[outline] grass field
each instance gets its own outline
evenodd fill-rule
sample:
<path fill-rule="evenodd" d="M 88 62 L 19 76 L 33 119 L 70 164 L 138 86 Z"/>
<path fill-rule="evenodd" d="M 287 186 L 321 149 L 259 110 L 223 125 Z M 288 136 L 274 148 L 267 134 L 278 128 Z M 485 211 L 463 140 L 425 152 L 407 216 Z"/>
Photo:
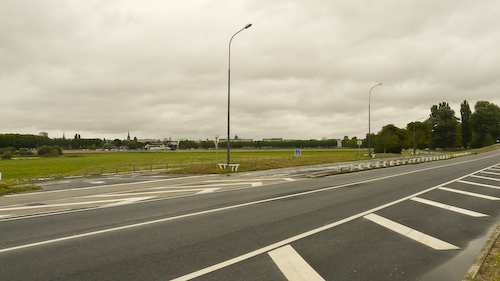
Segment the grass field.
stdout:
<path fill-rule="evenodd" d="M 202 150 L 178 151 L 162 152 L 99 152 L 77 153 L 66 153 L 62 156 L 53 158 L 39 157 L 22 158 L 0 161 L 0 170 L 3 179 L 15 179 L 24 180 L 28 179 L 76 176 L 86 176 L 120 172 L 163 169 L 178 173 L 217 173 L 228 172 L 216 169 L 216 160 L 217 156 L 215 150 Z M 364 159 L 367 152 L 362 150 L 360 158 L 358 150 L 338 149 L 302 149 L 302 156 L 294 156 L 294 150 L 275 150 L 231 150 L 231 163 L 237 163 L 241 164 L 239 171 L 250 171 L 295 166 L 319 164 Z M 218 151 L 218 163 L 227 163 L 226 151 Z"/>
<path fill-rule="evenodd" d="M 170 173 L 197 174 L 202 173 L 227 173 L 231 171 L 216 169 L 216 163 L 227 163 L 227 155 L 225 150 L 221 150 L 216 154 L 216 150 L 196 150 L 178 151 L 152 152 L 90 152 L 66 153 L 62 156 L 56 157 L 36 157 L 14 158 L 10 160 L 0 160 L 0 171 L 2 178 L 0 182 L 0 195 L 38 188 L 32 185 L 26 185 L 17 189 L 12 187 L 21 184 L 25 184 L 37 179 L 48 178 L 58 178 L 74 176 L 90 176 L 113 173 L 152 170 L 158 170 Z M 306 149 L 301 150 L 301 156 L 294 156 L 294 149 L 276 149 L 242 150 L 235 149 L 231 151 L 231 162 L 240 164 L 239 172 L 252 171 L 299 166 L 351 161 L 367 159 L 367 149 Z M 471 151 L 478 153 L 482 151 L 499 148 L 497 146 Z M 397 156 L 393 154 L 377 154 L 377 158 Z"/>

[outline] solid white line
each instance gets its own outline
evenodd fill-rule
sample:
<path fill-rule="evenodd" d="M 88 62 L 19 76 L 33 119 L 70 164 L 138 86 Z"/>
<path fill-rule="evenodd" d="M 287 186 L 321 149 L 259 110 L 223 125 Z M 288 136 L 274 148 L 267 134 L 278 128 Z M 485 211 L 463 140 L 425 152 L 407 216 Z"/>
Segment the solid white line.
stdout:
<path fill-rule="evenodd" d="M 213 191 L 221 188 L 199 188 L 195 189 L 182 189 L 172 190 L 154 191 L 146 192 L 126 193 L 116 193 L 102 194 L 92 195 L 80 197 L 81 198 L 94 198 L 107 197 L 128 196 L 146 195 L 166 193 L 188 192 L 201 191 L 209 190 Z"/>
<path fill-rule="evenodd" d="M 5 218 L 11 216 L 13 216 L 9 214 L 7 215 L 0 215 L 0 218 Z"/>
<path fill-rule="evenodd" d="M 489 180 L 496 181 L 500 181 L 500 179 L 499 178 L 495 178 L 482 176 L 475 175 L 471 175 L 471 177 L 479 178 Z M 482 173 L 484 173 L 483 171 Z"/>
<path fill-rule="evenodd" d="M 86 233 L 33 243 L 8 248 L 0 249 L 0 253 L 38 246 L 90 236 L 153 224 L 184 218 L 227 210 L 269 202 L 290 198 L 327 191 L 339 188 L 391 178 L 397 177 L 419 172 L 436 169 L 442 167 L 457 165 L 482 160 L 496 156 L 496 155 L 479 159 L 466 161 L 462 162 L 417 170 L 370 179 L 341 185 L 284 196 L 230 206 L 188 214 L 128 225 Z M 312 235 L 337 226 L 374 212 L 402 202 L 414 197 L 439 188 L 444 185 L 454 182 L 454 180 L 442 184 L 400 199 L 372 209 L 330 224 L 292 237 L 267 246 L 237 257 L 188 274 L 173 280 L 189 280 L 231 265 L 277 248 Z M 464 178 L 476 172 L 458 178 Z"/>
<path fill-rule="evenodd" d="M 478 186 L 491 188 L 496 189 L 500 189 L 500 186 L 497 186 L 485 184 L 478 183 L 466 181 L 461 180 L 457 180 L 457 182 L 466 184 Z"/>
<path fill-rule="evenodd" d="M 273 260 L 285 276 L 289 281 L 323 281 L 325 280 L 298 254 L 292 246 L 287 245 L 269 252 L 268 253 Z"/>
<path fill-rule="evenodd" d="M 408 227 L 375 214 L 370 214 L 363 217 L 367 219 L 391 230 L 407 237 L 423 244 L 432 248 L 436 250 L 448 250 L 461 249 L 456 246 L 441 240 Z"/>
<path fill-rule="evenodd" d="M 103 208 L 107 207 L 111 207 L 125 205 L 134 203 L 140 201 L 150 199 L 156 197 L 154 196 L 149 196 L 147 197 L 134 197 L 130 198 L 114 203 L 113 203 L 103 206 Z"/>
<path fill-rule="evenodd" d="M 6 195 L 3 197 L 11 197 L 26 196 L 33 195 L 37 196 L 41 194 L 52 193 L 71 191 L 74 191 L 90 189 L 102 188 L 111 187 L 121 186 L 134 185 L 145 184 L 157 182 L 168 181 L 183 179 L 193 178 L 198 177 L 202 177 L 204 176 L 200 176 L 196 175 L 198 176 L 192 176 L 182 177 L 163 179 L 158 180 L 144 181 L 128 183 L 122 183 L 105 185 L 95 186 L 77 188 L 65 189 L 57 190 L 45 191 L 26 193 L 16 194 L 10 195 Z"/>
<path fill-rule="evenodd" d="M 484 199 L 493 200 L 500 200 L 500 198 L 486 195 L 469 192 L 460 190 L 443 187 L 439 187 L 440 190 L 462 194 L 466 195 L 480 198 Z"/>
<path fill-rule="evenodd" d="M 217 184 L 210 184 L 190 185 L 180 185 L 161 187 L 159 187 L 149 188 L 153 190 L 162 189 L 182 188 L 198 188 L 209 187 L 228 186 L 246 185 L 250 185 L 254 183 L 252 182 L 237 182 L 233 183 L 227 183 L 221 184 L 223 183 Z"/>
<path fill-rule="evenodd" d="M 447 210 L 460 213 L 466 215 L 474 217 L 484 217 L 488 216 L 488 215 L 473 211 L 449 205 L 425 199 L 416 197 L 410 199 L 413 201 L 441 208 Z"/>
<path fill-rule="evenodd" d="M 196 193 L 197 194 L 201 194 L 210 193 L 220 189 L 221 188 L 205 188 L 207 189 L 203 189 L 203 190 Z"/>
<path fill-rule="evenodd" d="M 125 199 L 108 199 L 110 200 L 91 201 L 79 202 L 69 203 L 55 204 L 45 205 L 25 206 L 17 207 L 1 208 L 0 211 L 20 210 L 33 209 L 41 208 L 60 207 L 78 205 L 94 204 L 99 203 L 106 203 L 111 202 L 122 201 Z"/>

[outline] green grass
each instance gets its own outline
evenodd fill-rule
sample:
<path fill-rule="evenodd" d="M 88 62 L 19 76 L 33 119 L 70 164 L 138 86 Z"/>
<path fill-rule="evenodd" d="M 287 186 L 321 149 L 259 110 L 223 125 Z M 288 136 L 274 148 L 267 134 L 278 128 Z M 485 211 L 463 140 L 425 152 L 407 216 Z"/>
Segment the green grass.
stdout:
<path fill-rule="evenodd" d="M 189 150 L 187 151 L 148 152 L 139 152 L 67 153 L 62 156 L 53 158 L 39 157 L 24 158 L 0 161 L 0 170 L 3 179 L 18 179 L 22 180 L 49 177 L 86 176 L 119 172 L 169 168 L 170 171 L 180 173 L 204 173 L 227 172 L 216 170 L 216 150 Z M 239 171 L 249 171 L 285 167 L 317 164 L 366 159 L 363 155 L 366 151 L 361 150 L 361 158 L 358 157 L 358 150 L 316 149 L 302 149 L 302 155 L 298 157 L 294 156 L 294 150 L 290 149 L 286 150 L 264 149 L 260 150 L 231 150 L 231 163 L 237 163 L 241 164 Z M 218 155 L 219 163 L 227 163 L 227 155 L 225 150 L 219 150 Z"/>
<path fill-rule="evenodd" d="M 0 182 L 0 196 L 10 194 L 22 192 L 27 191 L 40 189 L 41 187 L 33 185 L 27 184 L 23 184 L 23 183 L 16 180 L 3 180 L 1 181 Z"/>
<path fill-rule="evenodd" d="M 216 150 L 192 150 L 178 151 L 154 152 L 95 152 L 67 153 L 60 157 L 48 158 L 44 157 L 16 158 L 9 160 L 0 160 L 0 170 L 3 179 L 15 179 L 21 182 L 32 179 L 65 177 L 72 176 L 90 176 L 110 173 L 158 169 L 164 170 L 168 167 L 169 172 L 190 174 L 195 173 L 225 173 L 229 171 L 216 169 Z M 239 171 L 252 171 L 288 167 L 340 162 L 367 159 L 367 149 L 358 150 L 354 149 L 302 149 L 302 156 L 294 156 L 294 149 L 233 149 L 231 153 L 231 163 L 240 163 Z M 218 153 L 218 163 L 227 163 L 226 149 L 220 149 Z M 377 154 L 377 158 L 397 156 L 393 154 Z M 472 150 L 473 153 L 483 152 L 483 150 Z M 486 149 L 497 149 L 497 145 Z"/>

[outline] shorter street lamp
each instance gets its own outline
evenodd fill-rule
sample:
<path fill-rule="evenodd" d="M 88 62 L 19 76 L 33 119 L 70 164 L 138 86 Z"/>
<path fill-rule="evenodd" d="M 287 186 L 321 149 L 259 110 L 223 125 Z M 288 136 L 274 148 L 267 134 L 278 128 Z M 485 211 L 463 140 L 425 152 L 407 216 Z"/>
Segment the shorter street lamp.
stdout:
<path fill-rule="evenodd" d="M 370 159 L 372 157 L 371 152 L 371 136 L 370 119 L 370 108 L 371 94 L 371 90 L 376 87 L 382 85 L 382 83 L 379 83 L 371 88 L 369 92 L 369 108 L 368 106 L 369 112 L 369 131 L 368 135 L 369 151 L 369 155 Z"/>
<path fill-rule="evenodd" d="M 417 154 L 416 153 L 416 145 L 415 130 L 415 123 L 420 120 L 424 118 L 425 117 L 422 117 L 418 119 L 413 122 L 413 155 Z"/>

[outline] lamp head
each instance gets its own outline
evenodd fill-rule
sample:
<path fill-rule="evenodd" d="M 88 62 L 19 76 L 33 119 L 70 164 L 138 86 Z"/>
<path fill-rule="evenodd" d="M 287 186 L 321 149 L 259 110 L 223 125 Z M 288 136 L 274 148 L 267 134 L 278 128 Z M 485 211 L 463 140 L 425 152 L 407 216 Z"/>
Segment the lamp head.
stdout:
<path fill-rule="evenodd" d="M 246 29 L 252 26 L 251 22 L 250 24 L 248 24 L 243 28 Z"/>

